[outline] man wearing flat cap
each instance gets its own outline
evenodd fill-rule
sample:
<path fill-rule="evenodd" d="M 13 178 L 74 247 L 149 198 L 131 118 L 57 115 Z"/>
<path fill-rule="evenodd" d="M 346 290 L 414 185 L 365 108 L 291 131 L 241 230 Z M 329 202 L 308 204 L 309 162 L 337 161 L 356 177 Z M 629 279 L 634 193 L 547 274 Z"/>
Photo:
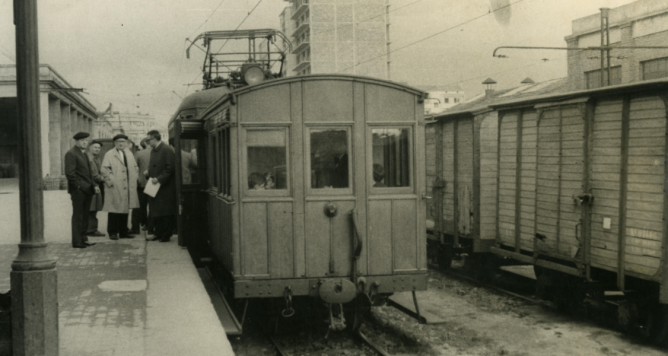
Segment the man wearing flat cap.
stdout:
<path fill-rule="evenodd" d="M 94 243 L 88 243 L 86 233 L 88 225 L 88 213 L 93 195 L 100 192 L 93 179 L 89 160 L 85 152 L 88 142 L 89 133 L 84 132 L 80 132 L 74 135 L 75 146 L 65 154 L 65 172 L 68 182 L 68 192 L 71 196 L 73 211 L 71 224 L 72 236 L 72 246 L 75 248 L 83 248 L 94 245 Z"/>
<path fill-rule="evenodd" d="M 103 210 L 108 212 L 108 220 L 107 229 L 110 239 L 115 240 L 119 238 L 131 238 L 135 236 L 130 235 L 128 227 L 128 216 L 130 209 L 139 208 L 137 192 L 137 186 L 138 168 L 133 155 L 126 147 L 128 137 L 123 134 L 119 134 L 113 137 L 114 147 L 105 154 L 100 171 L 104 180 L 105 188 L 105 196 Z"/>

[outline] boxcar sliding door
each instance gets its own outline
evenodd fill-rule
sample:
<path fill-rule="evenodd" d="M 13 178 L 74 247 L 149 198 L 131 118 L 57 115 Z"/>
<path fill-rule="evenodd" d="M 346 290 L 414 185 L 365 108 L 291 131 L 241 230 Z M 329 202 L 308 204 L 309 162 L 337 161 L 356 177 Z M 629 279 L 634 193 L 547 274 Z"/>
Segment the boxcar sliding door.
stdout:
<path fill-rule="evenodd" d="M 578 197 L 586 193 L 584 174 L 587 157 L 585 143 L 587 139 L 585 109 L 584 104 L 545 108 L 538 121 L 537 168 L 536 197 L 536 252 L 562 258 L 568 260 L 580 258 L 583 236 L 581 216 L 588 203 Z"/>

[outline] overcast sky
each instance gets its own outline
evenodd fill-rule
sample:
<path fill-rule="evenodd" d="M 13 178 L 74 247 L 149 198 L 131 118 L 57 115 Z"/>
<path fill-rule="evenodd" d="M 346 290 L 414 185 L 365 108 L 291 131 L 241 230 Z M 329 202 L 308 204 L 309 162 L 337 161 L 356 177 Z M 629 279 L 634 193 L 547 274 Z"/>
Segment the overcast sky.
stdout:
<path fill-rule="evenodd" d="M 203 54 L 198 50 L 192 50 L 190 60 L 185 57 L 185 38 L 193 38 L 203 31 L 235 29 L 259 0 L 131 0 L 39 0 L 39 26 L 40 62 L 49 64 L 74 87 L 86 89 L 88 99 L 101 111 L 111 101 L 117 109 L 153 114 L 161 122 L 166 123 L 184 96 L 199 89 L 200 85 L 185 85 L 199 82 Z M 571 33 L 571 20 L 596 13 L 600 7 L 617 7 L 634 1 L 630 0 L 512 0 L 510 21 L 503 25 L 491 14 L 469 21 L 491 11 L 490 0 L 390 0 L 392 80 L 418 85 L 437 85 L 460 86 L 470 97 L 485 89 L 480 83 L 489 76 L 496 79 L 499 89 L 517 86 L 523 78 L 530 77 L 538 82 L 566 76 L 566 51 L 507 51 L 508 59 L 493 59 L 492 52 L 495 47 L 503 45 L 542 46 L 565 46 L 564 37 Z M 259 5 L 239 28 L 279 28 L 279 14 L 288 2 L 280 0 L 260 0 Z M 0 0 L 0 63 L 13 63 L 15 43 L 12 16 L 12 0 Z"/>

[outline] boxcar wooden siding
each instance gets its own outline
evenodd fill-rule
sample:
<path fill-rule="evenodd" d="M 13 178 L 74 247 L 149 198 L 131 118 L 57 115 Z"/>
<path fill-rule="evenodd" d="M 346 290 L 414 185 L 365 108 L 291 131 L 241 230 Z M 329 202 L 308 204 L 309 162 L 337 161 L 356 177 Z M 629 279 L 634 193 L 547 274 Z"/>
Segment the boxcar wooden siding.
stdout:
<path fill-rule="evenodd" d="M 661 262 L 661 250 L 637 246 L 637 240 L 642 239 L 660 243 L 663 239 L 664 193 L 664 168 L 666 156 L 665 148 L 666 130 L 666 112 L 664 102 L 658 97 L 631 99 L 630 106 L 628 143 L 628 173 L 627 177 L 626 236 L 625 240 L 626 264 L 626 270 L 652 275 L 656 273 Z M 643 199 L 648 195 L 653 196 L 653 199 Z"/>
<path fill-rule="evenodd" d="M 498 167 L 499 176 L 498 179 L 498 236 L 502 243 L 515 247 L 516 188 L 517 174 L 518 124 L 518 116 L 515 112 L 511 114 L 506 114 L 501 120 L 499 130 Z"/>
<path fill-rule="evenodd" d="M 455 204 L 454 197 L 454 187 L 455 173 L 454 169 L 455 135 L 454 129 L 455 125 L 454 121 L 448 121 L 443 124 L 443 146 L 442 151 L 443 169 L 442 176 L 445 183 L 445 188 L 443 194 L 443 232 L 450 234 L 454 234 L 454 228 L 455 212 L 454 208 Z"/>
<path fill-rule="evenodd" d="M 457 165 L 452 168 L 456 171 L 457 187 L 457 224 L 458 234 L 462 237 L 469 237 L 472 231 L 473 215 L 473 149 L 473 118 L 458 120 L 457 127 L 456 138 L 457 146 Z"/>
<path fill-rule="evenodd" d="M 527 111 L 509 110 L 500 121 L 498 151 L 498 239 L 503 245 L 516 248 L 517 228 L 519 233 L 520 248 L 566 259 L 582 258 L 582 243 L 589 241 L 590 246 L 588 259 L 592 266 L 616 272 L 625 271 L 651 279 L 657 275 L 662 261 L 665 235 L 664 226 L 666 139 L 667 133 L 665 104 L 661 98 L 654 96 L 619 97 L 591 100 L 587 103 L 548 106 L 543 108 L 536 127 L 536 116 Z M 481 211 L 491 204 L 486 201 L 485 180 L 493 178 L 495 172 L 486 165 L 487 155 L 491 154 L 490 145 L 481 141 Z M 594 197 L 593 205 L 579 204 L 578 196 L 590 192 Z M 585 213 L 590 213 L 590 226 L 584 230 L 581 225 Z M 481 232 L 485 233 L 486 214 L 482 214 Z M 592 108 L 587 118 L 587 104 Z M 521 121 L 521 138 L 517 133 Z M 611 226 L 603 226 L 609 218 Z M 588 230 L 590 236 L 581 236 Z M 518 185 L 521 193 L 516 197 Z M 585 192 L 585 184 L 591 189 Z M 516 151 L 521 144 L 521 153 Z M 535 239 L 537 233 L 542 239 Z"/>
<path fill-rule="evenodd" d="M 591 260 L 593 266 L 613 268 L 617 265 L 616 251 L 618 251 L 618 245 L 620 188 L 622 123 L 622 98 L 615 100 L 600 101 L 596 103 L 593 122 L 591 168 L 590 178 L 595 201 L 591 208 L 592 212 L 591 219 Z M 603 228 L 603 219 L 608 217 L 611 221 L 611 226 L 608 230 Z"/>
<path fill-rule="evenodd" d="M 494 114 L 484 118 L 481 123 L 479 136 L 480 150 L 480 239 L 496 239 L 496 213 L 497 191 L 497 163 L 498 117 L 495 112 Z"/>

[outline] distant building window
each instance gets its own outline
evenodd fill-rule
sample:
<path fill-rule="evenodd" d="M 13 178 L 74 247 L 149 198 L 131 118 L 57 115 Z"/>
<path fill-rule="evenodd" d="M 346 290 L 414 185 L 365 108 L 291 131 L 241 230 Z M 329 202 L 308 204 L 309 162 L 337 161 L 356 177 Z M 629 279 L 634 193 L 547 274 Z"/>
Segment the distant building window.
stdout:
<path fill-rule="evenodd" d="M 444 103 L 447 103 L 445 104 L 449 103 L 449 98 L 444 98 Z"/>
<path fill-rule="evenodd" d="M 668 57 L 664 58 L 660 58 L 641 62 L 642 72 L 642 80 L 648 80 L 661 78 L 668 77 Z"/>
<path fill-rule="evenodd" d="M 454 103 L 459 103 L 459 98 L 454 98 Z"/>
<path fill-rule="evenodd" d="M 595 70 L 593 71 L 585 72 L 586 79 L 587 89 L 592 89 L 601 87 L 601 77 L 600 70 Z M 614 85 L 621 84 L 621 66 L 610 67 L 610 85 Z M 607 87 L 607 68 L 604 72 L 604 80 Z"/>
<path fill-rule="evenodd" d="M 434 104 L 434 108 L 438 108 L 439 107 L 439 103 L 437 102 L 435 103 Z"/>

